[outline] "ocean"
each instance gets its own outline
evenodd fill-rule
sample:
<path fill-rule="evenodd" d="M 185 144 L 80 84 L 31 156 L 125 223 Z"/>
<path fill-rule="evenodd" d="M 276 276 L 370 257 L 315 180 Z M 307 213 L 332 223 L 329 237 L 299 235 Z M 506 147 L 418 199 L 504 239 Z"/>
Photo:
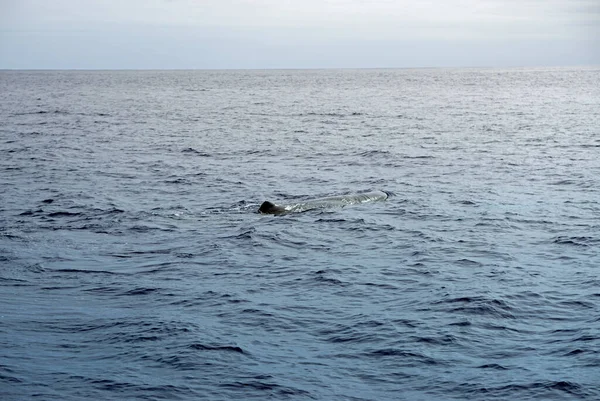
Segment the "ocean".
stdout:
<path fill-rule="evenodd" d="M 600 400 L 600 67 L 574 68 L 202 71 L 0 71 L 0 399 L 5 400 L 526 400 Z M 286 203 L 363 191 L 385 191 L 394 195 L 383 201 L 273 216 L 256 212 L 263 201 Z"/>

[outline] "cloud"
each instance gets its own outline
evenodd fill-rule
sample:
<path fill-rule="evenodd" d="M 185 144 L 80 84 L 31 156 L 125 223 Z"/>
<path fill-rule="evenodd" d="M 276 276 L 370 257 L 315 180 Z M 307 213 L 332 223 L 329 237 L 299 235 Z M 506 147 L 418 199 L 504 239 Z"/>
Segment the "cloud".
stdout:
<path fill-rule="evenodd" d="M 520 31 L 546 30 L 569 21 L 576 22 L 600 15 L 596 1 L 585 0 L 420 0 L 371 0 L 201 0 L 89 0 L 85 1 L 63 0 L 15 0 L 7 2 L 17 23 L 49 29 L 61 26 L 85 27 L 89 24 L 116 23 L 161 25 L 166 26 L 250 28 L 272 29 L 291 28 L 317 28 L 323 31 L 336 31 L 348 34 L 359 28 L 362 34 L 390 34 L 423 28 L 421 32 L 412 32 L 421 36 L 429 29 L 440 35 L 448 30 L 464 31 L 461 35 L 470 34 L 479 37 L 478 30 L 484 29 L 484 34 L 494 31 L 500 35 L 506 28 L 513 29 L 519 26 Z"/>
<path fill-rule="evenodd" d="M 200 68 L 245 67 L 370 66 L 490 65 L 563 64 L 600 62 L 597 39 L 600 35 L 600 8 L 596 0 L 402 0 L 249 0 L 0 0 L 0 68 L 12 61 L 10 65 L 74 65 L 138 68 Z"/>

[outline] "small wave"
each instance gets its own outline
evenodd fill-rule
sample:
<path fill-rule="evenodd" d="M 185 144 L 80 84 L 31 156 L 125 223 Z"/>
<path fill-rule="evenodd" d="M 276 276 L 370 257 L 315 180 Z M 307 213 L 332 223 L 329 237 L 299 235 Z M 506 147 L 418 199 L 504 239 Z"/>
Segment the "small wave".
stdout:
<path fill-rule="evenodd" d="M 463 259 L 456 260 L 455 262 L 460 265 L 468 267 L 479 267 L 483 266 L 483 264 L 479 262 L 469 259 L 465 258 L 461 258 Z"/>
<path fill-rule="evenodd" d="M 176 399 L 184 395 L 189 395 L 189 389 L 184 389 L 171 385 L 142 385 L 130 382 L 105 379 L 100 379 L 71 375 L 70 380 L 83 381 L 87 387 L 91 387 L 114 394 L 119 394 L 121 398 L 136 398 L 131 396 L 134 394 L 143 393 L 155 393 L 161 400 L 165 394 L 167 394 Z M 154 396 L 149 398 L 156 399 Z"/>
<path fill-rule="evenodd" d="M 461 200 L 463 201 L 459 201 L 456 203 L 468 206 L 477 206 L 477 203 L 473 201 L 469 200 Z"/>
<path fill-rule="evenodd" d="M 209 157 L 212 156 L 208 153 L 199 151 L 191 147 L 189 147 L 182 150 L 181 153 L 185 153 L 192 154 L 199 156 L 205 157 Z"/>
<path fill-rule="evenodd" d="M 462 305 L 454 307 L 448 311 L 453 312 L 458 312 L 467 314 L 482 315 L 489 315 L 502 318 L 514 319 L 516 317 L 512 314 L 513 309 L 509 304 L 504 301 L 495 299 L 489 299 L 482 297 L 460 297 L 458 298 L 453 298 L 435 302 L 434 304 L 443 305 L 447 304 L 451 305 L 456 304 L 462 304 Z"/>
<path fill-rule="evenodd" d="M 60 110 L 56 109 L 58 110 L 41 110 L 37 111 L 23 112 L 14 113 L 11 115 L 16 116 L 33 115 L 54 114 L 69 114 L 68 112 Z"/>
<path fill-rule="evenodd" d="M 543 382 L 536 382 L 528 384 L 518 385 L 509 385 L 502 388 L 508 390 L 537 390 L 535 391 L 544 390 L 555 390 L 574 395 L 583 396 L 587 393 L 582 386 L 576 383 L 571 382 L 567 381 L 547 381 Z"/>
<path fill-rule="evenodd" d="M 19 384 L 24 382 L 22 380 L 14 376 L 13 377 L 14 371 L 5 366 L 1 365 L 0 366 L 0 382 L 9 383 Z"/>
<path fill-rule="evenodd" d="M 186 185 L 192 185 L 192 182 L 184 178 L 177 178 L 173 179 L 162 181 L 166 184 Z"/>
<path fill-rule="evenodd" d="M 0 285 L 5 285 L 15 287 L 26 286 L 30 286 L 31 284 L 26 280 L 13 278 L 9 278 L 0 276 Z"/>
<path fill-rule="evenodd" d="M 117 292 L 116 288 L 111 287 L 101 286 L 100 287 L 96 287 L 84 289 L 81 291 L 86 292 L 100 294 L 113 294 Z"/>
<path fill-rule="evenodd" d="M 573 342 L 582 341 L 586 342 L 590 341 L 594 342 L 598 340 L 600 340 L 600 336 L 588 335 L 583 335 L 579 337 L 574 339 L 573 338 Z"/>
<path fill-rule="evenodd" d="M 558 397 L 561 399 L 566 395 L 564 393 L 579 397 L 584 397 L 593 396 L 596 391 L 592 392 L 588 391 L 582 386 L 576 383 L 565 381 L 546 381 L 539 382 L 512 384 L 497 386 L 484 386 L 474 383 L 463 383 L 454 388 L 461 395 L 461 399 L 470 399 L 477 395 L 485 394 L 484 399 L 554 399 Z"/>
<path fill-rule="evenodd" d="M 307 112 L 309 113 L 300 114 L 299 116 L 316 116 L 335 117 L 343 117 L 347 116 L 347 115 L 340 113 L 333 112 L 329 113 L 323 113 L 311 112 Z"/>
<path fill-rule="evenodd" d="M 441 363 L 441 362 L 435 359 L 420 353 L 412 352 L 399 349 L 395 348 L 384 348 L 373 351 L 363 354 L 366 356 L 382 358 L 391 357 L 405 359 L 407 364 L 414 365 L 415 363 L 429 365 L 437 365 Z"/>
<path fill-rule="evenodd" d="M 196 350 L 217 351 L 224 351 L 238 353 L 243 354 L 248 353 L 241 348 L 237 346 L 219 346 L 207 345 L 199 343 L 195 343 L 190 345 L 189 344 L 188 348 Z"/>
<path fill-rule="evenodd" d="M 145 225 L 136 225 L 129 227 L 127 230 L 138 233 L 143 233 L 155 231 L 162 231 L 169 232 L 174 230 L 167 228 L 157 227 Z"/>
<path fill-rule="evenodd" d="M 236 234 L 231 235 L 227 236 L 221 238 L 225 239 L 252 239 L 256 231 L 256 228 L 253 227 Z"/>
<path fill-rule="evenodd" d="M 391 154 L 389 151 L 381 150 L 368 150 L 370 151 L 365 151 L 357 153 L 357 156 L 365 157 L 388 156 Z"/>
<path fill-rule="evenodd" d="M 399 287 L 396 286 L 388 283 L 381 283 L 365 282 L 367 283 L 362 284 L 369 287 L 374 287 L 384 289 L 393 290 L 397 290 Z"/>
<path fill-rule="evenodd" d="M 316 220 L 316 222 L 335 223 L 344 223 L 348 221 L 345 219 L 334 218 L 330 219 L 326 218 L 320 218 Z"/>
<path fill-rule="evenodd" d="M 577 308 L 589 309 L 593 309 L 597 306 L 595 303 L 591 302 L 580 301 L 572 300 L 568 300 L 566 301 L 562 301 L 558 303 L 562 306 L 564 306 L 572 309 Z"/>
<path fill-rule="evenodd" d="M 43 213 L 43 210 L 39 209 L 35 210 L 28 210 L 19 214 L 19 216 L 32 216 L 36 214 Z"/>
<path fill-rule="evenodd" d="M 48 269 L 53 272 L 66 273 L 74 273 L 95 274 L 103 274 L 114 275 L 123 274 L 104 270 L 87 270 L 81 269 L 67 268 L 63 268 L 61 269 Z"/>
<path fill-rule="evenodd" d="M 436 157 L 429 155 L 417 155 L 413 156 L 406 155 L 402 156 L 405 159 L 433 159 Z"/>
<path fill-rule="evenodd" d="M 319 282 L 317 283 L 332 284 L 338 286 L 344 287 L 349 285 L 349 284 L 342 281 L 341 280 L 329 277 L 326 277 L 322 275 L 317 275 L 314 277 L 314 281 Z"/>
<path fill-rule="evenodd" d="M 465 321 L 461 321 L 448 324 L 451 326 L 464 327 L 468 327 L 472 325 L 473 324 L 469 321 L 467 320 L 463 320 Z"/>
<path fill-rule="evenodd" d="M 178 258 L 187 259 L 189 259 L 195 257 L 196 255 L 192 253 L 186 253 L 178 252 L 174 252 L 173 255 Z"/>
<path fill-rule="evenodd" d="M 510 369 L 498 364 L 493 363 L 491 364 L 486 364 L 478 366 L 476 367 L 479 369 L 484 369 L 503 370 L 508 370 Z"/>
<path fill-rule="evenodd" d="M 277 394 L 281 396 L 307 396 L 311 394 L 307 391 L 287 386 L 284 386 L 259 380 L 255 380 L 251 381 L 239 381 L 228 383 L 221 383 L 220 387 L 227 389 L 238 390 L 243 391 L 246 396 L 248 391 L 255 390 L 262 391 L 266 391 Z M 265 398 L 273 398 L 273 394 L 271 394 L 267 397 L 265 393 Z"/>
<path fill-rule="evenodd" d="M 139 287 L 141 288 L 136 288 L 122 293 L 122 295 L 129 296 L 147 295 L 150 294 L 160 291 L 160 289 L 156 288 L 147 288 Z"/>
<path fill-rule="evenodd" d="M 413 337 L 414 341 L 417 342 L 434 345 L 447 345 L 456 343 L 457 341 L 456 337 L 455 337 L 451 335 L 447 335 L 436 338 L 434 337 Z"/>
<path fill-rule="evenodd" d="M 47 216 L 50 217 L 68 217 L 81 216 L 82 214 L 83 213 L 78 213 L 62 211 L 57 211 L 59 212 L 53 212 L 48 214 Z"/>
<path fill-rule="evenodd" d="M 600 243 L 600 238 L 598 238 L 587 236 L 558 236 L 551 241 L 556 244 L 566 245 L 581 246 L 583 247 L 596 246 Z"/>

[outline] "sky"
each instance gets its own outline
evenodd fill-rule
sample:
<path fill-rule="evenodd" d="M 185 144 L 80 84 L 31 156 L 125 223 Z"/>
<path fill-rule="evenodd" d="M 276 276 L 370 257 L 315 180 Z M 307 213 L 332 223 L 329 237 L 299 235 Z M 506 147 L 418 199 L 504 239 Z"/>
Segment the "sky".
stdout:
<path fill-rule="evenodd" d="M 600 0 L 265 0 L 0 0 L 0 69 L 233 69 L 276 68 L 387 68 L 553 66 L 600 65 Z"/>

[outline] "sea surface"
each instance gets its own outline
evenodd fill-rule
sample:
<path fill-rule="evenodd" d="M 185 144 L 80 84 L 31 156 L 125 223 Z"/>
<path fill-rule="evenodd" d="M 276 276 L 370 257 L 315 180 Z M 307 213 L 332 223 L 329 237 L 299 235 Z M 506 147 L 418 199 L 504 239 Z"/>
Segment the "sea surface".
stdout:
<path fill-rule="evenodd" d="M 0 400 L 600 400 L 600 68 L 220 71 L 0 71 Z M 256 213 L 263 200 L 284 203 L 377 189 L 395 194 L 386 201 L 273 216 Z"/>

